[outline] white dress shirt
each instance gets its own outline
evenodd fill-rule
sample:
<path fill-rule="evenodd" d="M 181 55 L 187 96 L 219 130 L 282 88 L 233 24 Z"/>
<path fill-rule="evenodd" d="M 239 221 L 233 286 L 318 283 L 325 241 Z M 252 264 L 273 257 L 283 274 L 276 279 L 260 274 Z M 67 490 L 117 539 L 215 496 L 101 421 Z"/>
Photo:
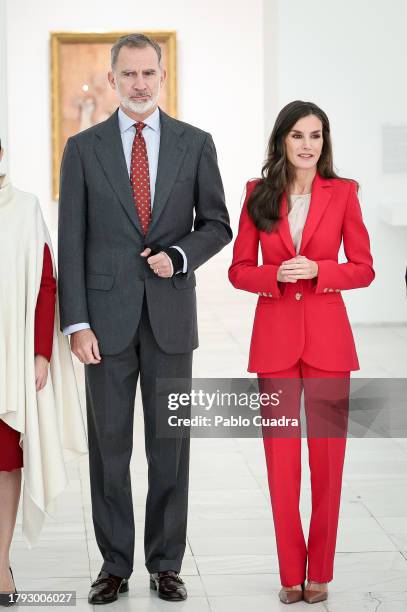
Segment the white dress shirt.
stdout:
<path fill-rule="evenodd" d="M 153 210 L 157 174 L 161 131 L 159 109 L 157 108 L 152 114 L 144 120 L 145 126 L 142 131 L 146 144 L 149 168 L 151 201 L 151 206 Z M 118 122 L 127 169 L 130 179 L 130 169 L 132 149 L 134 138 L 136 131 L 134 126 L 135 120 L 130 117 L 119 107 L 118 116 Z M 88 322 L 74 324 L 63 329 L 64 335 L 69 335 L 79 330 L 91 328 Z M 183 258 L 183 266 L 182 273 L 187 273 L 187 259 L 183 250 L 179 247 L 172 244 L 170 248 L 176 248 L 181 254 Z"/>

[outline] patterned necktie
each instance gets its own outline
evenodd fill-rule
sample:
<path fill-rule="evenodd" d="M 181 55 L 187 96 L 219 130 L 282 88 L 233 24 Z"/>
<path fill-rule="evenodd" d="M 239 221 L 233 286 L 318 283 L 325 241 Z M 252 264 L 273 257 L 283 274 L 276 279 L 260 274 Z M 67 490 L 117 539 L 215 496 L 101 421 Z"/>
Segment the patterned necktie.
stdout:
<path fill-rule="evenodd" d="M 147 233 L 151 218 L 151 202 L 150 183 L 148 159 L 146 144 L 142 131 L 145 125 L 142 121 L 134 124 L 136 131 L 132 147 L 130 178 L 134 201 L 144 235 Z"/>

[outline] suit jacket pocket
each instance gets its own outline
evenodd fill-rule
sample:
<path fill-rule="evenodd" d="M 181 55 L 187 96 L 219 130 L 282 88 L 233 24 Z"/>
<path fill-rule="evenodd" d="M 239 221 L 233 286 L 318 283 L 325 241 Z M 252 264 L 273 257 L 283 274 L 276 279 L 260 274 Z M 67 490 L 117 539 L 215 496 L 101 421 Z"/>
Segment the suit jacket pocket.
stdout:
<path fill-rule="evenodd" d="M 86 283 L 87 289 L 107 291 L 111 290 L 113 286 L 114 282 L 114 276 L 110 275 L 100 274 L 87 274 L 86 279 Z"/>

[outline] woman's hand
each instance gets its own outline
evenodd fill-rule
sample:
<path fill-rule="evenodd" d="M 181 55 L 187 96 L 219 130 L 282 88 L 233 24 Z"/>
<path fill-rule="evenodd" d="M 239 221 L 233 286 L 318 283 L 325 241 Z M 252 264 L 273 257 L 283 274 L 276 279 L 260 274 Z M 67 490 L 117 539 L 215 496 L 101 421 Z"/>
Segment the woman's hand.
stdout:
<path fill-rule="evenodd" d="M 318 264 L 314 261 L 310 260 L 304 256 L 298 254 L 297 256 L 282 263 L 278 270 L 277 276 L 277 280 L 281 282 L 288 282 L 295 283 L 299 280 L 304 279 L 310 279 L 315 278 L 318 274 Z"/>
<path fill-rule="evenodd" d="M 35 355 L 35 370 L 36 390 L 39 391 L 45 387 L 47 381 L 48 375 L 48 370 L 49 362 L 44 356 L 40 355 Z"/>

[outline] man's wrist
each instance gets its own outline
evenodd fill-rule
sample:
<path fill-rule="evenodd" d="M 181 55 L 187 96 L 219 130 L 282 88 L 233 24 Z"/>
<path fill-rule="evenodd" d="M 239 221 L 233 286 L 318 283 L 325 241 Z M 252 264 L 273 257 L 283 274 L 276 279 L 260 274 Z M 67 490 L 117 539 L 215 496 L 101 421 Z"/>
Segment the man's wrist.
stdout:
<path fill-rule="evenodd" d="M 171 261 L 173 269 L 173 274 L 177 274 L 182 272 L 186 272 L 186 268 L 187 264 L 186 259 L 184 260 L 183 252 L 176 246 L 172 246 L 164 248 L 163 246 L 157 243 L 150 244 L 146 244 L 144 248 L 150 248 L 151 250 L 150 256 L 156 255 L 161 252 L 163 252 L 168 256 Z"/>
<path fill-rule="evenodd" d="M 91 325 L 87 322 L 83 322 L 83 323 L 74 324 L 67 326 L 63 328 L 63 333 L 66 337 L 67 336 L 71 335 L 78 331 L 80 331 L 84 329 L 89 329 Z"/>
<path fill-rule="evenodd" d="M 177 249 L 169 247 L 170 248 L 162 249 L 165 254 L 169 257 L 171 261 L 173 266 L 174 274 L 175 274 L 183 270 L 184 262 L 182 255 Z"/>

